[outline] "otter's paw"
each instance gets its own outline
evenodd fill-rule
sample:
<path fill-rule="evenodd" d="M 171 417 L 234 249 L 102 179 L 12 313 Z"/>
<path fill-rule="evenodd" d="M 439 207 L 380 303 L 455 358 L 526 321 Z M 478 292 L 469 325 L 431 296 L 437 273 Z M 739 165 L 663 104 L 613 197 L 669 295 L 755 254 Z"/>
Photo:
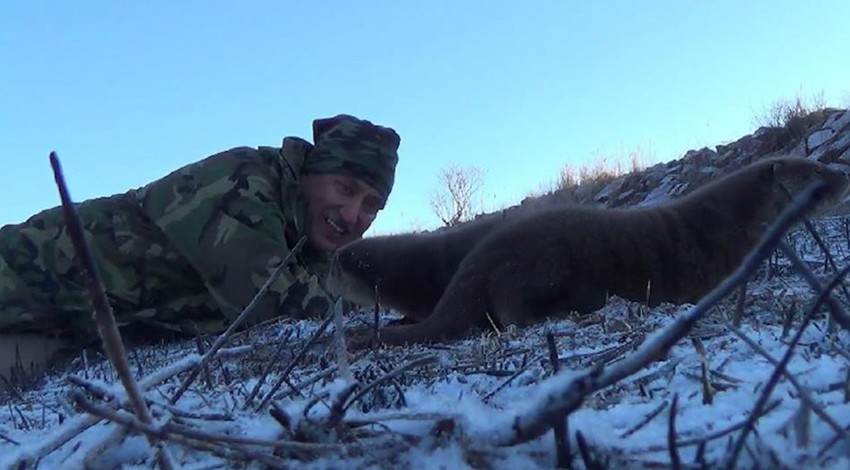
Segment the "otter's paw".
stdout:
<path fill-rule="evenodd" d="M 346 345 L 348 350 L 352 351 L 372 348 L 378 345 L 378 342 L 374 334 L 374 329 L 370 328 L 359 328 L 346 331 L 345 335 L 346 337 Z"/>

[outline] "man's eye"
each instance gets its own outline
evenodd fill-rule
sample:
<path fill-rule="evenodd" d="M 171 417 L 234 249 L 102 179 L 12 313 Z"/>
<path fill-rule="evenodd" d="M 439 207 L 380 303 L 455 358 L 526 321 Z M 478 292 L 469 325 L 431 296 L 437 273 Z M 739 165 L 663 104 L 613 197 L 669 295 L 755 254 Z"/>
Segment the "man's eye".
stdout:
<path fill-rule="evenodd" d="M 380 204 L 376 202 L 372 201 L 364 201 L 363 208 L 363 210 L 367 213 L 371 215 L 375 215 L 380 209 Z"/>
<path fill-rule="evenodd" d="M 353 193 L 353 189 L 350 185 L 340 182 L 337 185 L 338 190 L 343 194 L 347 196 L 352 194 Z"/>

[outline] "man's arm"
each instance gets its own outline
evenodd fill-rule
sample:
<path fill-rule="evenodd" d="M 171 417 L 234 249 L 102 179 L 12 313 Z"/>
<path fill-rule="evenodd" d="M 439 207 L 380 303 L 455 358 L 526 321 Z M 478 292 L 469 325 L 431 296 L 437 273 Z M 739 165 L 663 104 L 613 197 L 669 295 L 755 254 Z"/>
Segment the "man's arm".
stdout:
<path fill-rule="evenodd" d="M 292 226 L 288 229 L 292 215 L 284 214 L 283 208 L 290 206 L 283 200 L 281 167 L 276 161 L 262 158 L 256 149 L 241 147 L 214 155 L 200 162 L 183 168 L 143 188 L 142 206 L 145 212 L 164 233 L 177 251 L 181 253 L 200 274 L 207 288 L 229 318 L 234 318 L 246 306 L 279 263 L 290 253 L 285 233 L 295 234 Z M 320 314 L 329 307 L 330 301 L 315 275 L 309 273 L 293 259 L 259 303 L 250 321 L 254 322 L 280 315 Z"/>

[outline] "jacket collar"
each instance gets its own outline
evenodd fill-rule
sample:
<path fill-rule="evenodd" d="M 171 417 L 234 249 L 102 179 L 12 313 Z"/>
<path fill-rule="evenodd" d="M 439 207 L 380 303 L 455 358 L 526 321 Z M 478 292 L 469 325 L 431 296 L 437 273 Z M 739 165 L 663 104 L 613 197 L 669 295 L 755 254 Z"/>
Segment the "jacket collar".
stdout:
<path fill-rule="evenodd" d="M 297 137 L 284 137 L 279 154 L 291 173 L 290 175 L 295 182 L 300 181 L 300 177 L 302 168 L 307 155 L 314 145 L 301 138 Z"/>

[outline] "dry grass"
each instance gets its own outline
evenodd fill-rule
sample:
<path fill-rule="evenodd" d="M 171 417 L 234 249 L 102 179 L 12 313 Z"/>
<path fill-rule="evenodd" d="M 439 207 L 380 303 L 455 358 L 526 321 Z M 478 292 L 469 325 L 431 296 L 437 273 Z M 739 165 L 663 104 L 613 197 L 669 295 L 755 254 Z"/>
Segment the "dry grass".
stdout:
<path fill-rule="evenodd" d="M 768 105 L 760 112 L 756 113 L 754 111 L 753 124 L 757 127 L 774 127 L 778 128 L 789 127 L 793 127 L 796 120 L 804 119 L 812 113 L 826 109 L 827 105 L 824 92 L 822 91 L 807 97 L 800 91 L 797 95 L 790 99 L 778 99 Z"/>

